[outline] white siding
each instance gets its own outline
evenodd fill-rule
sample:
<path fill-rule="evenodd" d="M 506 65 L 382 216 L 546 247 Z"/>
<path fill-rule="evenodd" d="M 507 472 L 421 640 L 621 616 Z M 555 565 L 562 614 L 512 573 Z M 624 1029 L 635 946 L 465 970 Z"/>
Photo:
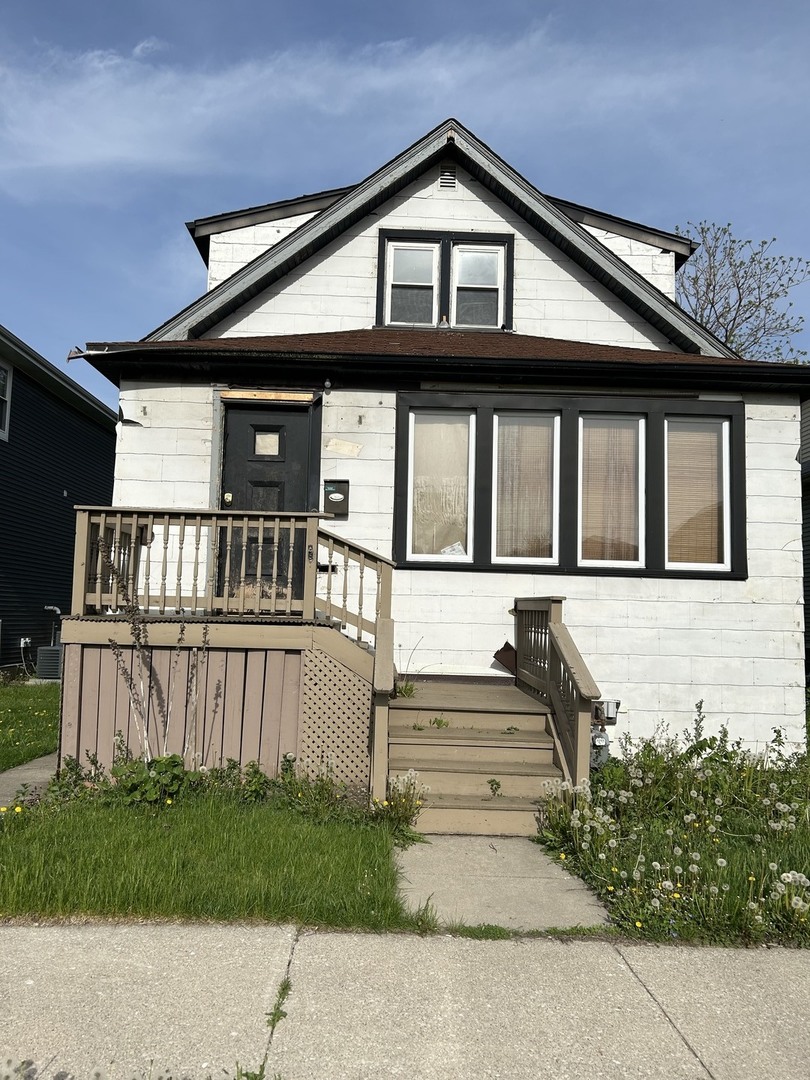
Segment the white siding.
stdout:
<path fill-rule="evenodd" d="M 799 434 L 799 408 L 792 401 L 750 397 L 746 403 L 747 449 L 749 578 L 745 581 L 688 581 L 671 579 L 397 570 L 393 579 L 397 667 L 423 673 L 491 674 L 498 668 L 491 656 L 514 632 L 509 610 L 515 596 L 565 595 L 564 619 L 604 695 L 623 700 L 619 729 L 650 735 L 663 720 L 675 731 L 692 724 L 695 703 L 702 699 L 710 727 L 728 724 L 733 735 L 752 743 L 766 739 L 774 726 L 782 727 L 791 739 L 801 740 L 804 730 L 804 677 L 800 473 L 795 458 Z M 324 476 L 352 480 L 350 519 L 330 527 L 386 555 L 390 555 L 394 483 L 394 395 L 331 393 L 324 409 L 324 442 L 335 436 L 361 446 L 355 457 L 323 456 Z"/>
<path fill-rule="evenodd" d="M 506 232 L 515 234 L 514 291 L 514 330 L 523 334 L 643 348 L 676 348 L 662 335 L 529 226 L 495 196 L 460 171 L 456 190 L 439 189 L 437 168 L 416 181 L 322 251 L 211 330 L 208 337 L 310 333 L 360 329 L 373 326 L 376 316 L 378 233 L 380 229 L 436 229 L 466 232 Z M 239 231 L 252 234 L 228 265 L 237 266 L 246 253 L 257 254 L 268 225 Z M 646 245 L 634 245 L 630 255 L 637 269 L 653 270 L 656 257 Z M 233 232 L 217 238 L 222 245 L 237 242 Z M 665 276 L 656 263 L 656 285 Z M 225 266 L 224 255 L 218 255 L 218 264 Z"/>
<path fill-rule="evenodd" d="M 212 235 L 209 244 L 208 279 L 208 290 L 212 289 L 248 263 L 278 243 L 293 231 L 312 217 L 314 213 L 307 213 Z"/>
<path fill-rule="evenodd" d="M 585 225 L 586 230 L 642 276 L 648 280 L 671 299 L 675 300 L 675 257 L 672 253 L 636 240 Z"/>
<path fill-rule="evenodd" d="M 118 428 L 113 501 L 116 506 L 131 507 L 207 508 L 217 505 L 219 458 L 219 425 L 215 418 L 215 396 L 212 386 L 187 385 L 171 386 L 161 383 L 138 383 L 122 382 L 119 401 L 123 419 Z"/>

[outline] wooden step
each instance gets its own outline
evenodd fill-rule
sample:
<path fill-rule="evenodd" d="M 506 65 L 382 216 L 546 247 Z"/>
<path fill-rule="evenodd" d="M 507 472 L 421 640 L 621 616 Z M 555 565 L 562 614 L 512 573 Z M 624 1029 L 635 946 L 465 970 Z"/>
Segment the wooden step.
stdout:
<path fill-rule="evenodd" d="M 535 800 L 504 797 L 495 798 L 489 797 L 473 798 L 462 795 L 428 796 L 416 823 L 417 830 L 428 835 L 448 834 L 469 835 L 533 836 L 537 834 L 537 806 Z"/>
<path fill-rule="evenodd" d="M 455 729 L 462 728 L 476 728 L 485 725 L 500 732 L 508 733 L 544 727 L 547 712 L 533 710 L 528 712 L 461 709 L 442 709 L 415 706 L 406 708 L 401 708 L 391 712 L 391 723 L 398 728 L 419 727 L 428 730 L 436 729 L 436 721 L 444 722 Z"/>
<path fill-rule="evenodd" d="M 553 756 L 553 742 L 545 732 L 532 732 L 531 737 L 503 736 L 496 733 L 464 731 L 449 732 L 445 729 L 432 735 L 418 732 L 389 735 L 389 770 L 406 770 L 414 766 L 413 761 L 430 762 L 437 768 L 446 763 L 465 764 L 474 769 L 494 769 L 513 764 L 532 766 L 551 765 Z"/>
<path fill-rule="evenodd" d="M 439 762 L 432 760 L 409 759 L 408 766 L 397 767 L 393 762 L 389 766 L 391 775 L 402 775 L 412 768 L 418 775 L 419 781 L 427 787 L 433 796 L 456 794 L 474 796 L 487 796 L 493 794 L 493 789 L 502 796 L 525 798 L 541 798 L 545 792 L 544 781 L 561 779 L 560 771 L 551 762 L 524 763 L 514 762 L 470 761 L 466 760 Z"/>

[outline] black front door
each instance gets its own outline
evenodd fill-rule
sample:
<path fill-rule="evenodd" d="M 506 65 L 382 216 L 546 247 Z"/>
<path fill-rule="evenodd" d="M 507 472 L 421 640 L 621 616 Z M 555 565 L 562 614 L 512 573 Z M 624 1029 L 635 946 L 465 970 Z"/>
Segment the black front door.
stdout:
<path fill-rule="evenodd" d="M 310 454 L 312 415 L 309 407 L 278 407 L 271 408 L 230 407 L 226 410 L 222 483 L 223 509 L 234 510 L 303 512 L 310 508 L 311 495 L 310 474 Z"/>
<path fill-rule="evenodd" d="M 270 407 L 234 406 L 226 407 L 222 483 L 222 508 L 235 514 L 232 527 L 220 529 L 219 562 L 222 585 L 230 597 L 247 596 L 247 607 L 254 607 L 254 598 L 266 602 L 272 597 L 280 609 L 295 607 L 303 594 L 305 534 L 303 528 L 296 530 L 288 519 L 265 519 L 262 528 L 245 528 L 238 522 L 239 512 L 300 513 L 314 507 L 317 496 L 317 433 L 312 409 L 308 406 L 279 406 Z"/>

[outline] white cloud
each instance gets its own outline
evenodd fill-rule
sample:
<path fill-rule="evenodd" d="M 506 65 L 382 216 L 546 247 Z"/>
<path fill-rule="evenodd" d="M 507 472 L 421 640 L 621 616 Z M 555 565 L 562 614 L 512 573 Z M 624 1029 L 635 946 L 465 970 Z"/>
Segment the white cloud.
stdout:
<path fill-rule="evenodd" d="M 684 167 L 686 156 L 720 142 L 739 152 L 738 142 L 760 138 L 759 153 L 781 140 L 808 98 L 808 73 L 797 42 L 746 50 L 695 45 L 687 54 L 633 49 L 614 42 L 604 47 L 560 40 L 545 24 L 517 37 L 452 39 L 421 46 L 409 41 L 389 41 L 344 52 L 336 45 L 298 47 L 227 65 L 196 67 L 159 60 L 164 42 L 147 37 L 128 56 L 104 50 L 76 55 L 54 50 L 0 65 L 0 190 L 27 202 L 66 194 L 93 199 L 134 173 L 156 178 L 220 172 L 270 176 L 290 173 L 293 160 L 301 172 L 333 162 L 332 183 L 354 179 L 448 115 L 456 115 L 520 166 L 520 152 L 538 157 L 569 151 L 572 143 L 593 154 L 627 152 L 642 155 L 645 144 Z"/>
<path fill-rule="evenodd" d="M 155 37 L 148 37 L 137 44 L 132 52 L 132 56 L 137 59 L 141 59 L 154 53 L 162 51 L 168 48 L 168 44 L 164 41 Z"/>

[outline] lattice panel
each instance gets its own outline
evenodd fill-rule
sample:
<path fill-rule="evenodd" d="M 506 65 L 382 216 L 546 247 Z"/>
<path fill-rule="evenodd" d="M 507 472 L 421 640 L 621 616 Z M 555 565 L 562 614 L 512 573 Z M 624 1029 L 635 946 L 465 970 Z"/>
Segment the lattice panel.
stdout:
<path fill-rule="evenodd" d="M 336 779 L 354 786 L 368 787 L 370 761 L 369 748 L 371 705 L 371 685 L 326 654 L 317 650 L 309 650 L 304 655 L 301 721 L 299 732 L 299 760 L 301 764 L 316 768 L 328 765 Z"/>

